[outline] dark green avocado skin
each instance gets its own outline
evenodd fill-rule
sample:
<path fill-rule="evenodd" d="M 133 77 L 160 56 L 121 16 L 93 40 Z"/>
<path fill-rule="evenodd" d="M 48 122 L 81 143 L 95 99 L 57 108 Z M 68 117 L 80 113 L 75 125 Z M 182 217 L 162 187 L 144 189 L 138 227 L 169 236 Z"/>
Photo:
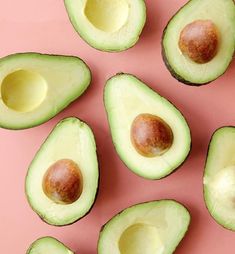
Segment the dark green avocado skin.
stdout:
<path fill-rule="evenodd" d="M 96 195 L 94 199 L 94 201 L 91 207 L 90 208 L 83 216 L 72 222 L 64 225 L 60 225 L 52 224 L 46 221 L 43 216 L 40 216 L 36 210 L 31 206 L 29 200 L 28 203 L 31 208 L 41 220 L 45 223 L 49 225 L 58 227 L 58 228 L 62 227 L 69 226 L 75 223 L 83 218 L 88 215 L 94 206 L 96 202 L 98 195 L 100 187 L 100 172 L 98 175 L 98 183 L 97 188 Z M 25 193 L 27 200 L 28 198 L 28 194 L 27 196 L 26 188 L 25 189 Z M 53 131 L 55 127 L 54 127 L 50 133 L 49 132 L 48 138 L 50 135 Z M 97 161 L 98 163 L 98 169 L 99 167 L 99 161 Z M 88 125 L 83 119 L 82 122 L 86 123 Z M 89 124 L 90 129 L 91 129 L 93 133 L 93 131 Z M 47 139 L 47 137 L 44 142 L 43 143 L 45 143 Z M 65 117 L 64 120 L 66 119 L 69 117 Z M 26 180 L 27 178 L 27 174 L 25 178 Z M 62 118 L 62 120 L 60 122 L 64 121 L 63 120 Z M 42 146 L 44 144 L 40 145 Z M 94 138 L 95 140 L 95 135 Z M 76 118 L 75 116 L 74 118 Z M 79 120 L 81 120 L 80 118 Z M 26 186 L 26 184 L 24 185 Z"/>
<path fill-rule="evenodd" d="M 226 69 L 224 73 L 223 73 L 218 77 L 208 82 L 204 83 L 193 83 L 187 80 L 186 80 L 178 74 L 175 71 L 171 66 L 168 61 L 166 56 L 164 47 L 163 42 L 164 37 L 167 30 L 168 26 L 172 20 L 181 10 L 182 9 L 189 4 L 192 0 L 190 0 L 178 10 L 175 14 L 169 21 L 164 29 L 161 42 L 162 49 L 161 52 L 163 60 L 165 64 L 165 65 L 169 71 L 172 76 L 173 77 L 180 82 L 190 86 L 196 86 L 198 87 L 209 84 L 210 83 L 217 79 L 225 73 L 226 71 Z"/>
<path fill-rule="evenodd" d="M 146 179 L 152 181 L 157 181 L 165 178 L 171 175 L 177 171 L 187 160 L 190 154 L 192 147 L 192 139 L 191 139 L 190 144 L 190 148 L 187 156 L 183 162 L 176 168 L 170 173 L 169 174 L 157 179 L 153 179 L 145 178 Z M 115 74 L 117 75 L 121 75 L 126 74 L 134 77 L 139 80 L 143 83 L 146 84 L 145 82 L 135 76 L 135 75 L 127 73 L 120 72 L 120 73 Z M 186 121 L 188 126 L 189 126 L 188 122 L 184 115 L 183 115 L 181 111 L 179 111 L 183 116 L 185 120 Z M 167 99 L 169 102 L 170 103 L 176 108 L 176 106 L 168 99 Z M 123 164 L 128 168 L 128 167 L 124 161 L 122 159 Z M 192 137 L 191 129 L 189 127 L 190 132 L 190 136 Z M 117 153 L 118 153 L 116 149 L 116 147 L 114 143 L 113 144 L 115 149 Z M 112 77 L 106 81 L 106 83 L 111 79 L 112 79 Z M 148 87 L 155 92 L 150 86 Z M 104 93 L 103 95 L 103 102 L 104 100 Z M 106 110 L 106 117 L 108 112 Z M 136 175 L 135 173 L 131 171 L 134 175 Z M 111 128 L 110 124 L 109 127 L 110 128 Z M 145 177 L 141 177 L 143 178 Z"/>

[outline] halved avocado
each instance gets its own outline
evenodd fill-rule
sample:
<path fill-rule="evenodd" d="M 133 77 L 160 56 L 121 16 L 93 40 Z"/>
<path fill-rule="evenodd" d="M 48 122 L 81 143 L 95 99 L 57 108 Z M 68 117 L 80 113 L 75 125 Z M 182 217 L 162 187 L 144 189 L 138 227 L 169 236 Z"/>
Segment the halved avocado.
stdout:
<path fill-rule="evenodd" d="M 199 86 L 200 85 L 206 84 L 216 79 L 224 73 L 232 60 L 235 48 L 235 5 L 233 0 L 191 0 L 177 12 L 169 22 L 164 31 L 162 42 L 162 51 L 164 62 L 171 73 L 177 80 L 186 84 Z"/>
<path fill-rule="evenodd" d="M 235 231 L 235 164 L 235 127 L 223 127 L 215 131 L 213 135 L 209 146 L 207 159 L 205 167 L 204 176 L 204 197 L 206 205 L 210 213 L 217 223 L 228 229 Z"/>
<path fill-rule="evenodd" d="M 74 252 L 72 251 L 58 240 L 52 237 L 42 237 L 33 242 L 27 251 L 27 253 L 25 254 L 47 254 L 45 253 L 52 254 L 74 254 Z"/>
<path fill-rule="evenodd" d="M 185 119 L 178 109 L 167 100 L 152 90 L 137 78 L 130 74 L 118 74 L 107 81 L 104 92 L 104 101 L 114 145 L 121 159 L 127 166 L 131 170 L 138 175 L 148 179 L 160 179 L 170 174 L 183 163 L 189 153 L 191 146 L 191 139 L 190 130 Z"/>
<path fill-rule="evenodd" d="M 26 195 L 29 203 L 33 210 L 46 222 L 53 225 L 61 226 L 73 223 L 87 214 L 94 203 L 98 186 L 98 180 L 99 176 L 95 142 L 93 134 L 88 125 L 76 118 L 72 117 L 63 120 L 55 127 L 35 156 L 30 166 L 26 177 L 25 186 Z"/>
<path fill-rule="evenodd" d="M 11 129 L 21 129 L 30 128 L 41 124 L 53 117 L 81 95 L 86 90 L 90 83 L 91 79 L 91 74 L 89 68 L 82 60 L 77 57 L 68 56 L 46 55 L 35 53 L 22 53 L 8 56 L 0 59 L 0 127 Z"/>
<path fill-rule="evenodd" d="M 139 253 L 150 254 L 156 253 L 163 254 L 169 254 L 173 253 L 178 245 L 185 235 L 188 229 L 190 221 L 190 215 L 188 211 L 184 206 L 177 202 L 172 200 L 161 200 L 138 204 L 124 210 L 112 218 L 101 230 L 98 245 L 98 254 L 135 254 Z"/>
<path fill-rule="evenodd" d="M 144 0 L 72 0 L 64 0 L 67 11 L 71 22 L 75 29 L 86 42 L 91 46 L 99 50 L 113 52 L 123 51 L 135 45 L 138 40 L 146 21 L 146 8 Z"/>

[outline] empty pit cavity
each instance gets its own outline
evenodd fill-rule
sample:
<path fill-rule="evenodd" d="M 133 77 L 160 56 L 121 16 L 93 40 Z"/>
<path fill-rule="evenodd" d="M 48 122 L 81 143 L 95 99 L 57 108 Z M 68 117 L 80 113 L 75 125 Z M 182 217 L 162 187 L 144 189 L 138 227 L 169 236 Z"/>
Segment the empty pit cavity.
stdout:
<path fill-rule="evenodd" d="M 156 227 L 150 225 L 144 224 L 134 224 L 126 229 L 121 236 L 119 240 L 119 246 L 120 254 L 134 254 L 132 253 L 139 254 L 154 254 L 152 253 L 162 254 L 164 250 L 164 247 L 160 240 L 158 231 Z"/>
<path fill-rule="evenodd" d="M 85 14 L 87 18 L 94 27 L 105 32 L 111 33 L 117 31 L 124 26 L 128 18 L 129 12 L 129 6 L 126 0 L 87 0 L 85 8 Z"/>
<path fill-rule="evenodd" d="M 1 96 L 4 103 L 7 107 L 18 112 L 27 112 L 31 111 L 35 109 L 42 103 L 46 96 L 47 92 L 47 83 L 43 77 L 39 74 L 31 71 L 25 70 L 18 70 L 11 73 L 6 76 L 3 81 L 1 85 Z"/>

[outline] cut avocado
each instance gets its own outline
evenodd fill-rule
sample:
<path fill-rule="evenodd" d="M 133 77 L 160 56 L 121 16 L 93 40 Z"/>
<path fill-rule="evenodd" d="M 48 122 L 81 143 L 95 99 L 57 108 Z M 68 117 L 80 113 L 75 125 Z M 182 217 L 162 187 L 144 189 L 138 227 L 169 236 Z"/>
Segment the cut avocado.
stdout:
<path fill-rule="evenodd" d="M 161 200 L 147 203 L 138 204 L 124 210 L 120 213 L 112 218 L 102 229 L 99 239 L 98 246 L 98 254 L 151 254 L 155 253 L 164 254 L 172 254 L 185 235 L 188 229 L 190 221 L 190 214 L 184 206 L 173 200 Z"/>
<path fill-rule="evenodd" d="M 138 79 L 132 75 L 128 74 L 118 74 L 107 81 L 104 93 L 104 101 L 107 113 L 112 136 L 113 142 L 118 153 L 123 162 L 135 173 L 145 178 L 152 179 L 159 179 L 164 177 L 171 173 L 184 162 L 191 148 L 191 141 L 190 130 L 185 119 L 178 109 L 167 100 L 152 90 Z"/>
<path fill-rule="evenodd" d="M 31 245 L 27 251 L 27 254 L 47 254 L 45 253 L 52 254 L 75 254 L 70 249 L 56 239 L 52 237 L 42 237 L 31 244 Z"/>
<path fill-rule="evenodd" d="M 75 29 L 86 42 L 91 46 L 97 49 L 104 51 L 116 52 L 125 50 L 135 45 L 138 40 L 146 21 L 146 8 L 144 0 L 88 0 L 84 1 L 76 0 L 64 0 L 69 17 Z"/>
<path fill-rule="evenodd" d="M 89 68 L 82 60 L 77 57 L 66 56 L 46 55 L 35 53 L 22 53 L 8 56 L 0 59 L 0 83 L 1 87 L 0 114 L 0 127 L 11 129 L 23 129 L 33 127 L 41 124 L 53 117 L 81 95 L 86 90 L 89 85 L 91 80 L 91 76 Z"/>
<path fill-rule="evenodd" d="M 62 120 L 54 129 L 39 150 L 33 160 L 29 168 L 25 184 L 26 195 L 29 203 L 33 210 L 46 222 L 53 225 L 61 226 L 73 223 L 87 214 L 90 210 L 95 200 L 98 184 L 98 180 L 99 176 L 95 142 L 93 134 L 88 125 L 73 117 Z"/>
<path fill-rule="evenodd" d="M 191 0 L 176 13 L 170 21 L 165 29 L 162 42 L 162 52 L 165 63 L 172 75 L 181 82 L 191 85 L 201 85 L 206 84 L 216 79 L 224 73 L 232 60 L 234 52 L 235 46 L 235 5 L 233 0 Z"/>
<path fill-rule="evenodd" d="M 216 131 L 213 135 L 209 146 L 207 159 L 204 174 L 204 197 L 206 205 L 209 211 L 212 216 L 219 224 L 228 229 L 235 231 L 235 188 L 234 190 L 235 182 L 235 157 L 234 153 L 235 149 L 235 127 L 222 127 Z"/>

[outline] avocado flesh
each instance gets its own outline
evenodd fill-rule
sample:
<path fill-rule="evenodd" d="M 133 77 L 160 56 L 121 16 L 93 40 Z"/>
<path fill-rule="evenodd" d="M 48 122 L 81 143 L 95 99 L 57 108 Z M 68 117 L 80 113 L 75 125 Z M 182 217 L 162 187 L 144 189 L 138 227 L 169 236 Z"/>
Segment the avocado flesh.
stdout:
<path fill-rule="evenodd" d="M 8 56 L 0 59 L 0 82 L 1 88 L 0 111 L 0 127 L 11 129 L 21 129 L 30 128 L 41 124 L 53 117 L 81 95 L 86 90 L 90 83 L 91 77 L 90 71 L 88 67 L 82 60 L 77 57 L 64 56 L 46 55 L 35 53 L 22 53 Z"/>
<path fill-rule="evenodd" d="M 86 42 L 91 46 L 99 50 L 105 51 L 116 52 L 125 50 L 133 46 L 138 40 L 146 21 L 146 8 L 144 0 L 89 0 L 85 1 L 75 0 L 64 0 L 65 5 L 71 22 L 75 29 Z"/>
<path fill-rule="evenodd" d="M 179 243 L 187 232 L 190 221 L 190 215 L 185 207 L 173 200 L 161 200 L 147 203 L 138 204 L 124 210 L 120 213 L 112 218 L 102 229 L 98 243 L 98 254 L 143 254 L 141 253 L 150 254 L 156 253 L 161 254 L 169 254 L 173 253 Z"/>
<path fill-rule="evenodd" d="M 234 202 L 235 196 L 235 153 L 234 155 L 235 147 L 235 127 L 222 127 L 216 131 L 213 135 L 209 146 L 207 159 L 204 174 L 204 196 L 205 202 L 210 213 L 215 220 L 224 227 L 231 230 L 235 231 L 235 206 Z"/>
<path fill-rule="evenodd" d="M 98 180 L 99 176 L 95 142 L 93 134 L 88 125 L 80 121 L 79 119 L 72 117 L 63 120 L 59 123 L 57 125 L 43 144 L 35 156 L 29 168 L 25 183 L 25 188 L 28 201 L 33 210 L 46 222 L 53 225 L 60 226 L 73 223 L 87 214 L 90 210 L 95 200 L 98 184 Z M 56 203 L 47 197 L 43 190 L 42 184 L 45 173 L 51 165 L 61 159 L 69 159 L 74 161 L 79 166 L 83 180 L 83 189 L 81 195 L 78 200 L 70 204 L 65 205 Z"/>
<path fill-rule="evenodd" d="M 224 73 L 232 60 L 235 47 L 235 6 L 233 0 L 191 0 L 183 7 L 179 11 L 170 21 L 165 29 L 162 42 L 162 51 L 164 60 L 172 75 L 181 82 L 191 85 L 201 85 L 206 84 L 216 79 Z M 220 35 L 219 40 L 219 47 L 216 55 L 210 62 L 203 64 L 197 64 L 184 55 L 182 53 L 178 45 L 180 34 L 184 27 L 197 20 L 211 20 L 217 27 Z M 224 16 L 220 14 L 224 12 Z"/>
<path fill-rule="evenodd" d="M 47 254 L 45 253 L 52 254 L 74 254 L 74 252 L 73 252 L 60 242 L 56 239 L 52 237 L 45 237 L 41 238 L 32 243 L 27 252 L 27 254 Z"/>
<path fill-rule="evenodd" d="M 149 179 L 159 179 L 164 177 L 173 172 L 176 168 L 180 166 L 186 158 L 190 150 L 191 144 L 191 140 L 190 131 L 186 121 L 178 109 L 177 109 L 167 100 L 158 94 L 132 75 L 128 74 L 118 74 L 107 81 L 104 93 L 104 100 L 113 141 L 116 149 L 120 157 L 127 167 L 140 176 Z M 162 155 L 150 158 L 140 155 L 135 149 L 131 142 L 130 133 L 132 122 L 141 113 L 146 113 L 158 116 L 166 122 L 170 127 L 173 133 L 174 138 L 172 146 Z"/>

